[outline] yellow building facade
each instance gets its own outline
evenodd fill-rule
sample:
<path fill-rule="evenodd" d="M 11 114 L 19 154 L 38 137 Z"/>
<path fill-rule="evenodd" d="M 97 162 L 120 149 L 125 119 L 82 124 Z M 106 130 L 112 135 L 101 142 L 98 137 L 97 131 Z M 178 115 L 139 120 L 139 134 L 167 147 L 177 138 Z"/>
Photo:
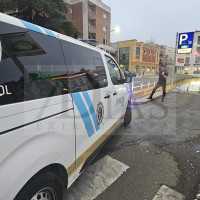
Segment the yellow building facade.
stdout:
<path fill-rule="evenodd" d="M 125 70 L 136 71 L 137 73 L 144 74 L 148 73 L 149 74 L 154 74 L 159 68 L 159 57 L 160 49 L 159 45 L 152 43 L 146 44 L 142 42 L 138 42 L 137 40 L 126 40 L 128 41 L 124 41 L 118 42 L 118 62 L 121 68 Z"/>

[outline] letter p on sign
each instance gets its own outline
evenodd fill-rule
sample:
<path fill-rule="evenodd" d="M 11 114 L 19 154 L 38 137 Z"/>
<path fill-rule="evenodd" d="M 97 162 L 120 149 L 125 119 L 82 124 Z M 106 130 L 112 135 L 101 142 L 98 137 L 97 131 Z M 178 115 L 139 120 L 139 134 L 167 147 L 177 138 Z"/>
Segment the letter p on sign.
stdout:
<path fill-rule="evenodd" d="M 181 34 L 180 37 L 179 45 L 182 45 L 183 41 L 186 41 L 188 39 L 188 35 L 186 34 Z"/>

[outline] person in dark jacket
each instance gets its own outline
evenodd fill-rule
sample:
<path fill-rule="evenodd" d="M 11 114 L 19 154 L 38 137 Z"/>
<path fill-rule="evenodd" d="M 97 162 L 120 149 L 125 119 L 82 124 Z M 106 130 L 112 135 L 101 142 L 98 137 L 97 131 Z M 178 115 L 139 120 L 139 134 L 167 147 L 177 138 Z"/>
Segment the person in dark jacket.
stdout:
<path fill-rule="evenodd" d="M 165 66 L 161 66 L 159 72 L 159 79 L 151 94 L 148 99 L 152 99 L 154 94 L 159 87 L 162 87 L 163 91 L 162 101 L 163 103 L 165 98 L 166 92 L 166 81 L 168 77 L 168 71 L 167 73 L 166 68 Z"/>

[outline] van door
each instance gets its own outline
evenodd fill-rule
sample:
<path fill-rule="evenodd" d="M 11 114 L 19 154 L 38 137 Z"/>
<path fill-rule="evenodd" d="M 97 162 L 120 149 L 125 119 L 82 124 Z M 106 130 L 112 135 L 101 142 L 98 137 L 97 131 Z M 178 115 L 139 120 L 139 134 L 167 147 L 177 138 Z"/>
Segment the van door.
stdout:
<path fill-rule="evenodd" d="M 113 86 L 113 90 L 111 95 L 112 97 L 112 103 L 111 105 L 112 109 L 111 114 L 112 112 L 112 118 L 113 118 L 115 122 L 121 118 L 125 113 L 128 101 L 128 96 L 126 83 L 122 83 L 122 81 L 124 78 L 124 76 L 121 71 L 119 67 L 114 60 L 110 57 L 106 55 L 105 57 L 109 71 L 111 79 Z"/>
<path fill-rule="evenodd" d="M 75 140 L 73 104 L 71 95 L 63 92 L 62 81 L 57 77 L 62 77 L 68 72 L 64 60 L 59 39 L 35 32 L 24 30 L 24 32 L 3 34 L 0 37 L 2 48 L 0 63 L 0 134 L 0 163 L 2 163 L 0 173 L 1 180 L 0 187 L 0 199 L 11 199 L 15 198 L 1 198 L 7 192 L 10 196 L 10 189 L 13 185 L 17 186 L 11 195 L 15 195 L 32 176 L 44 167 L 57 162 L 67 168 L 75 159 Z M 12 26 L 8 25 L 8 30 L 12 30 Z M 70 179 L 75 179 L 72 175 Z M 5 23 L 3 27 L 7 27 Z M 73 181 L 69 180 L 69 184 Z"/>
<path fill-rule="evenodd" d="M 67 78 L 68 78 L 70 87 L 70 91 L 72 95 L 74 106 L 75 121 L 76 139 L 76 163 L 73 163 L 71 167 L 73 172 L 75 171 L 76 178 L 93 158 L 95 154 L 98 150 L 100 146 L 105 140 L 107 136 L 107 130 L 112 126 L 113 122 L 111 117 L 110 112 L 107 112 L 110 102 L 111 96 L 109 92 L 108 83 L 107 77 L 101 54 L 99 52 L 89 48 L 71 42 L 68 38 L 61 35 L 60 39 L 68 70 Z"/>

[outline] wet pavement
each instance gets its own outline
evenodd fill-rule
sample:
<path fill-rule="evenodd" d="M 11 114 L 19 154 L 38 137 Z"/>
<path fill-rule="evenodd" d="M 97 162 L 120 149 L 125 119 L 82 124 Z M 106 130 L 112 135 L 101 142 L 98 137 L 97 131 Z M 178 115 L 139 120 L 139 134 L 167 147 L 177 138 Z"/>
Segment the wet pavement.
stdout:
<path fill-rule="evenodd" d="M 155 196 L 158 190 L 164 185 L 172 189 L 185 196 L 187 200 L 193 200 L 198 191 L 200 180 L 200 105 L 200 96 L 192 94 L 168 93 L 165 103 L 161 103 L 159 99 L 144 105 L 132 105 L 132 112 L 133 117 L 131 125 L 125 128 L 121 127 L 117 133 L 111 138 L 97 157 L 93 163 L 108 155 L 130 167 L 128 170 L 95 199 L 100 200 L 146 200 L 152 200 Z"/>

